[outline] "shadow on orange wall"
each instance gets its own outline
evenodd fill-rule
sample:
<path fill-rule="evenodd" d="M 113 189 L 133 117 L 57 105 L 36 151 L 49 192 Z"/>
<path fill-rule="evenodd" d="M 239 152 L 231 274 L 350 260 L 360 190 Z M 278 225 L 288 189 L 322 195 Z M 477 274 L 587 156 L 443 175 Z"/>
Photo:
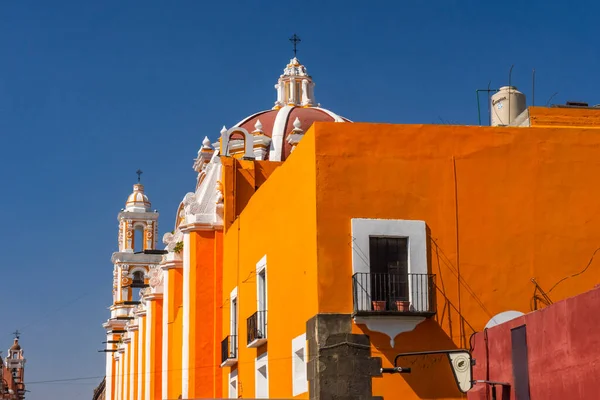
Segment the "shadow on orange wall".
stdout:
<path fill-rule="evenodd" d="M 398 380 L 398 385 L 391 385 L 396 387 L 404 386 L 400 380 L 405 382 L 419 398 L 460 398 L 462 394 L 457 387 L 447 355 L 434 355 L 410 356 L 398 358 L 398 366 L 411 368 L 411 373 L 407 374 L 393 375 L 394 380 Z M 393 349 L 388 346 L 380 345 L 387 342 L 383 340 L 376 340 L 372 341 L 376 349 L 372 356 L 380 356 L 383 360 L 383 365 L 393 365 L 395 357 L 401 353 L 435 350 L 452 350 L 458 347 L 434 319 L 428 319 L 418 325 L 413 331 L 404 333 L 398 336 L 395 341 L 396 345 Z M 367 331 L 370 336 L 377 337 L 381 334 Z M 385 376 L 386 381 L 389 376 Z M 382 378 L 373 378 L 377 380 Z"/>

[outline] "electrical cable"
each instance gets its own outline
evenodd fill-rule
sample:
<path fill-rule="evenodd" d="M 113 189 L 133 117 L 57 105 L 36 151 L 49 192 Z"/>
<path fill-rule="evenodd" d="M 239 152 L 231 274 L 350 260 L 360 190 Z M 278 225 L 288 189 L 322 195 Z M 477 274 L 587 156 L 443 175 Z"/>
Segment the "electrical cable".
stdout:
<path fill-rule="evenodd" d="M 599 246 L 593 253 L 588 263 L 583 270 L 579 272 L 569 276 L 563 278 L 550 288 L 547 293 L 550 294 L 553 289 L 561 283 L 566 280 L 570 278 L 572 278 L 582 274 L 589 268 L 592 263 L 597 252 L 600 251 L 600 247 Z"/>

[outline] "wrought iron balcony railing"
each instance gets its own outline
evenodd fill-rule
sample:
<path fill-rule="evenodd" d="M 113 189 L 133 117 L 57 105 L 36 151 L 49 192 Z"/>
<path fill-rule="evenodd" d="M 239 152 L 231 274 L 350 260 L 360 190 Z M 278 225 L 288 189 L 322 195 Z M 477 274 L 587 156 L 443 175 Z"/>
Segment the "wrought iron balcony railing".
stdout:
<path fill-rule="evenodd" d="M 430 316 L 436 314 L 435 287 L 435 275 L 424 274 L 356 273 L 353 278 L 354 315 L 411 315 Z"/>
<path fill-rule="evenodd" d="M 234 365 L 237 361 L 237 335 L 230 335 L 225 338 L 221 343 L 221 356 L 222 362 L 221 366 L 227 366 Z"/>
<path fill-rule="evenodd" d="M 263 344 L 267 341 L 267 311 L 258 311 L 253 314 L 247 319 L 247 347 L 257 347 Z"/>

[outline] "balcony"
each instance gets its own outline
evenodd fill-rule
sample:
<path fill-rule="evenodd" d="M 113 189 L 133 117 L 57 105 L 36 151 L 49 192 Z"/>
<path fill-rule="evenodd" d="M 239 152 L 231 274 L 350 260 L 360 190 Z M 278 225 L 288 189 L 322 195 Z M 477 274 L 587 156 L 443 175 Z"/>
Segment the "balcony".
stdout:
<path fill-rule="evenodd" d="M 237 336 L 231 335 L 225 338 L 221 343 L 221 358 L 222 360 L 221 367 L 233 365 L 237 363 Z"/>
<path fill-rule="evenodd" d="M 267 326 L 267 311 L 257 311 L 251 316 L 247 320 L 247 347 L 254 348 L 258 347 L 267 342 L 267 338 L 266 332 Z"/>
<path fill-rule="evenodd" d="M 430 317 L 436 313 L 435 290 L 435 275 L 424 274 L 356 273 L 353 277 L 354 316 L 403 316 Z"/>

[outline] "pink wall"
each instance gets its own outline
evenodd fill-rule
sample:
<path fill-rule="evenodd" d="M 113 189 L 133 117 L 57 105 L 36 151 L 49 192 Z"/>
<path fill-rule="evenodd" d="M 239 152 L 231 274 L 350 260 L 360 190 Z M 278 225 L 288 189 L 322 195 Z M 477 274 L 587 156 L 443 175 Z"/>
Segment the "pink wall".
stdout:
<path fill-rule="evenodd" d="M 487 330 L 489 361 L 489 381 L 505 381 L 511 383 L 511 393 L 502 395 L 502 389 L 498 389 L 498 399 L 515 399 L 512 366 L 511 343 L 511 329 L 525 324 L 527 328 L 527 339 L 530 393 L 530 400 L 573 399 L 598 399 L 600 391 L 600 286 L 590 291 L 556 303 L 543 309 L 494 327 Z M 472 337 L 473 354 L 476 364 L 473 368 L 474 379 L 479 380 L 486 379 L 486 349 L 484 332 L 479 332 Z M 485 385 L 477 384 L 468 394 L 468 400 L 485 399 Z"/>

